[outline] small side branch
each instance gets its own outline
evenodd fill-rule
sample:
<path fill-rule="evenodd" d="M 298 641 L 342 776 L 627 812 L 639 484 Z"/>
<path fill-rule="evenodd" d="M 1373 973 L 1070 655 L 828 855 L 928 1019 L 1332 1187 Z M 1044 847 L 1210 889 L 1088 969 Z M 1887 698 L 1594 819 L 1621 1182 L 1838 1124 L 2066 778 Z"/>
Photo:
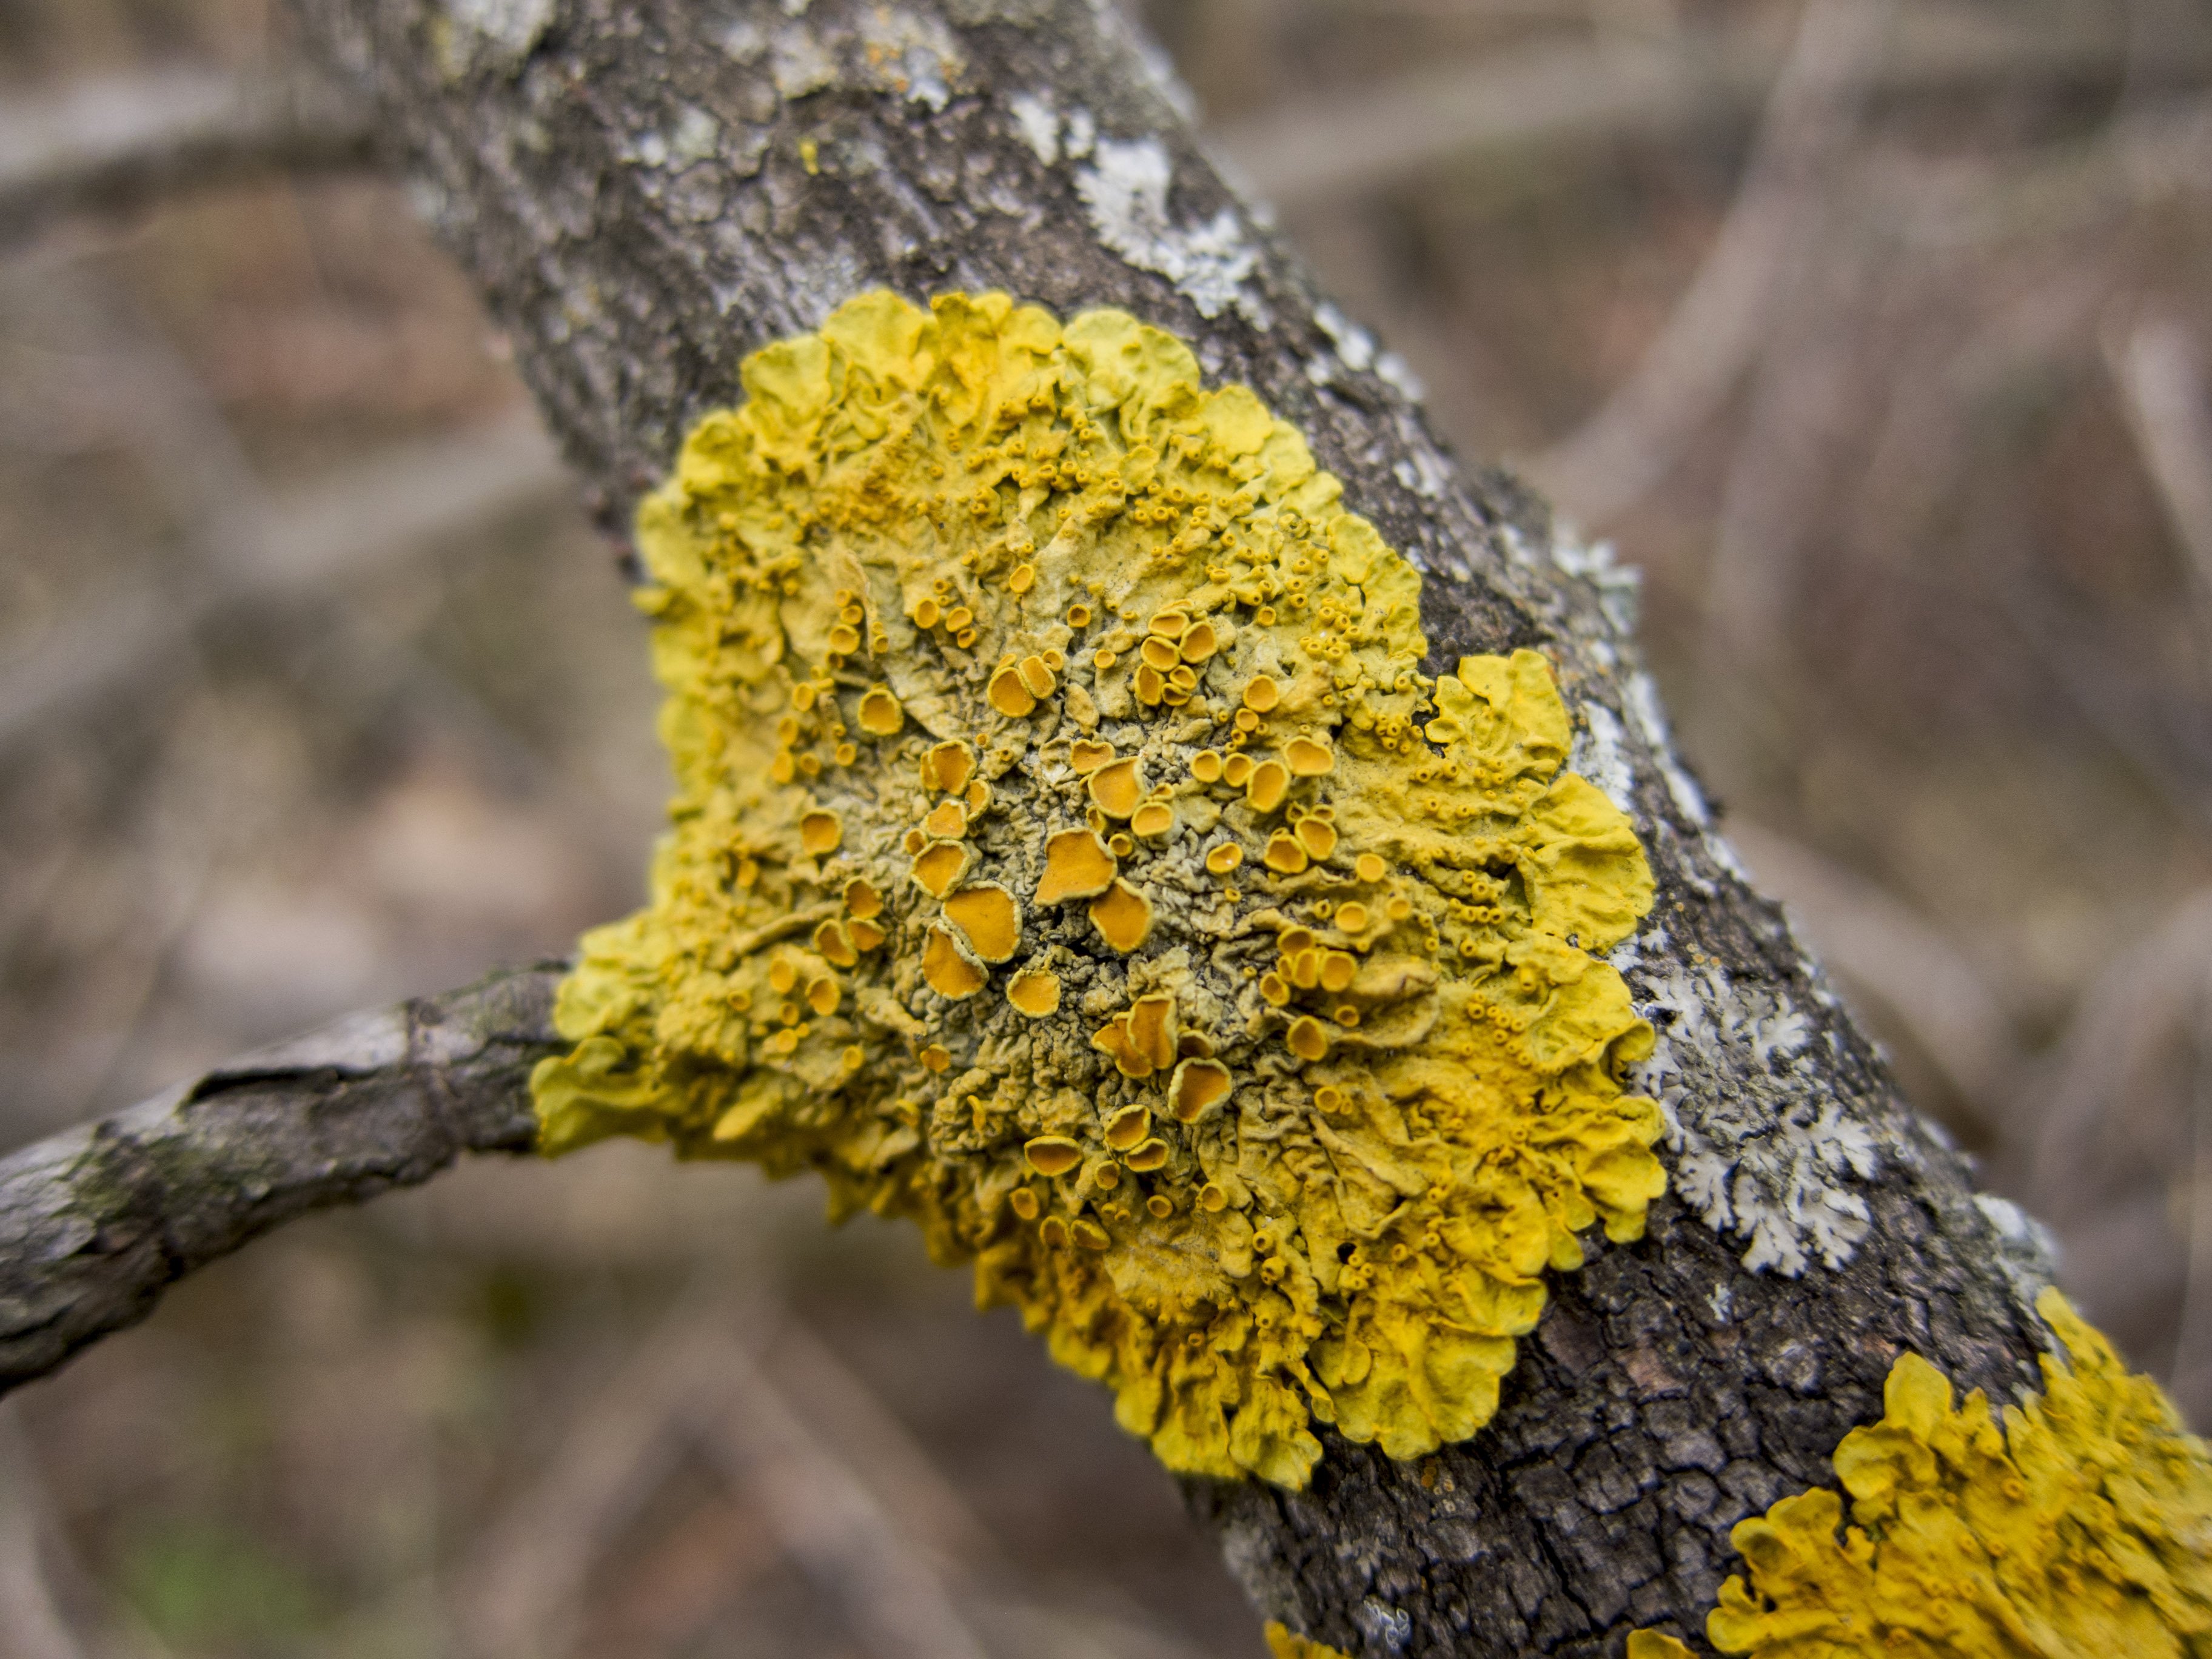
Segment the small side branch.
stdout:
<path fill-rule="evenodd" d="M 550 1008 L 562 963 L 495 974 L 470 988 L 347 1018 L 315 1034 L 253 1053 L 110 1118 L 58 1134 L 0 1159 L 0 1394 L 52 1371 L 90 1342 L 145 1317 L 169 1284 L 296 1215 L 428 1181 L 465 1152 L 521 1153 L 532 1149 L 536 1128 L 526 1083 L 533 1064 L 557 1046 Z"/>

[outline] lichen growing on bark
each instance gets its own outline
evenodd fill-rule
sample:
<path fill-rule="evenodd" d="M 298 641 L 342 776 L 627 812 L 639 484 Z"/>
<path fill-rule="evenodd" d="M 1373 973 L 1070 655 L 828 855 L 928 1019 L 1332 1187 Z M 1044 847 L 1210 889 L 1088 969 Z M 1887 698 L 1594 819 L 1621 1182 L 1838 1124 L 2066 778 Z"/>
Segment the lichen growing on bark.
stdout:
<path fill-rule="evenodd" d="M 747 361 L 744 406 L 705 417 L 638 522 L 678 792 L 645 911 L 588 936 L 556 1017 L 574 1048 L 533 1079 L 549 1152 L 623 1133 L 825 1178 L 836 1207 L 913 1217 L 938 1259 L 975 1261 L 980 1300 L 1014 1304 L 1061 1362 L 1113 1389 L 1120 1420 L 1176 1470 L 1301 1486 L 1319 1454 L 1314 1419 L 1404 1459 L 1476 1431 L 1545 1300 L 1544 1273 L 1579 1265 L 1586 1229 L 1632 1240 L 1662 1187 L 1658 1109 L 1619 1081 L 1653 1041 L 1603 953 L 1650 908 L 1652 880 L 1626 817 L 1565 763 L 1571 725 L 1544 659 L 1524 651 L 1425 679 L 1417 573 L 1349 511 L 1298 435 L 1239 386 L 1207 391 L 1181 343 L 1115 311 L 1057 321 L 998 295 L 942 297 L 927 312 L 879 293 Z"/>
<path fill-rule="evenodd" d="M 1268 1621 L 1264 1627 L 1264 1637 L 1272 1659 L 1352 1659 L 1341 1650 L 1293 1632 L 1279 1621 Z"/>
<path fill-rule="evenodd" d="M 2038 1305 L 2071 1359 L 2044 1358 L 2046 1392 L 1997 1413 L 1978 1389 L 1954 1407 L 1949 1380 L 1918 1355 L 1901 1356 L 1887 1382 L 1885 1418 L 1846 1437 L 1833 1458 L 1838 1478 L 1852 1501 L 1848 1528 L 1838 1493 L 1823 1488 L 1786 1498 L 1732 1532 L 1749 1572 L 1727 1580 L 1706 1636 L 1721 1653 L 1767 1659 L 2201 1659 L 2212 1655 L 2212 1459 L 2153 1381 L 2128 1374 L 2110 1345 L 2052 1291 Z M 1672 1638 L 1639 1633 L 1631 1659 L 1668 1659 L 1688 1650 Z"/>

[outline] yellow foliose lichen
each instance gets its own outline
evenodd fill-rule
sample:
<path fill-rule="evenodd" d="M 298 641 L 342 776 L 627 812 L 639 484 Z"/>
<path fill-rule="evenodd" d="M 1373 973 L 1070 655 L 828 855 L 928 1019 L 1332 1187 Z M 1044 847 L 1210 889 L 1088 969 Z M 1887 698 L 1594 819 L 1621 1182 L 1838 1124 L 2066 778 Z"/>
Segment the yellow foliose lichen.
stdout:
<path fill-rule="evenodd" d="M 2212 1655 L 2212 1459 L 2153 1381 L 2128 1374 L 2110 1345 L 2052 1291 L 2038 1305 L 2072 1360 L 2043 1359 L 2046 1392 L 1998 1415 L 1978 1390 L 1954 1408 L 1950 1382 L 1917 1355 L 1900 1358 L 1887 1382 L 1884 1419 L 1847 1436 L 1834 1456 L 1837 1476 L 1852 1500 L 1847 1528 L 1838 1494 L 1823 1488 L 1786 1498 L 1731 1533 L 1750 1572 L 1725 1582 L 1706 1636 L 1721 1653 L 1781 1659 L 2204 1659 Z"/>
<path fill-rule="evenodd" d="M 1351 1659 L 1349 1656 L 1337 1649 L 1292 1632 L 1284 1624 L 1269 1620 L 1264 1626 L 1264 1635 L 1272 1659 Z"/>
<path fill-rule="evenodd" d="M 825 1177 L 836 1207 L 913 1217 L 939 1260 L 974 1260 L 981 1302 L 1014 1304 L 1062 1363 L 1112 1388 L 1120 1420 L 1177 1470 L 1302 1486 L 1319 1453 L 1316 1419 L 1405 1459 L 1476 1431 L 1545 1300 L 1544 1274 L 1580 1264 L 1585 1229 L 1632 1240 L 1662 1182 L 1657 1109 L 1618 1080 L 1651 1042 L 1606 952 L 1650 905 L 1650 871 L 1625 815 L 1564 765 L 1571 726 L 1545 659 L 1526 650 L 1425 679 L 1417 574 L 1341 502 L 1299 436 L 1240 386 L 1207 391 L 1183 344 L 1117 312 L 1056 320 L 998 295 L 942 297 L 927 311 L 878 293 L 745 362 L 745 405 L 705 417 L 637 526 L 678 790 L 645 911 L 588 936 L 556 1015 L 574 1048 L 534 1076 L 544 1146 L 557 1152 L 617 1133 Z"/>

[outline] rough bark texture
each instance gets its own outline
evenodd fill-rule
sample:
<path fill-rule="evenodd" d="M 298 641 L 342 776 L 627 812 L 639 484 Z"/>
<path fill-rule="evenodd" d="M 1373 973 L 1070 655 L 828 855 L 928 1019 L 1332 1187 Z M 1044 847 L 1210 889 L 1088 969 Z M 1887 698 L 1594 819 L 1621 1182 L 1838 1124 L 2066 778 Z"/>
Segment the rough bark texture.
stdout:
<path fill-rule="evenodd" d="M 1560 1276 L 1494 1421 L 1474 1441 L 1409 1466 L 1334 1437 L 1307 1492 L 1193 1483 L 1189 1497 L 1264 1612 L 1354 1654 L 1618 1655 L 1626 1630 L 1656 1624 L 1693 1641 L 1730 1562 L 1729 1525 L 1785 1492 L 1824 1481 L 1841 1436 L 1880 1414 L 1882 1378 L 1905 1348 L 2008 1399 L 2031 1379 L 2041 1329 L 2023 1304 L 2039 1267 L 2015 1215 L 1975 1200 L 1961 1163 L 1910 1112 L 1771 906 L 1746 887 L 1668 738 L 1632 641 L 1633 583 L 1553 528 L 1542 507 L 1502 476 L 1456 470 L 1428 433 L 1402 373 L 1340 315 L 1200 155 L 1171 88 L 1100 0 L 784 0 L 784 3 L 300 0 L 306 36 L 324 63 L 370 96 L 443 237 L 477 276 L 555 428 L 617 526 L 701 410 L 734 401 L 740 357 L 879 284 L 920 300 L 943 290 L 1001 289 L 1060 313 L 1118 305 L 1191 341 L 1210 376 L 1245 382 L 1306 433 L 1351 501 L 1425 570 L 1432 663 L 1528 644 L 1549 654 L 1583 731 L 1573 763 L 1632 811 L 1660 884 L 1656 909 L 1618 963 L 1665 1038 L 1644 1081 L 1669 1108 L 1673 1186 L 1644 1240 Z M 460 1146 L 520 1146 L 528 1136 L 521 1068 L 543 1040 L 544 975 L 514 982 L 518 1016 L 456 1073 L 416 1062 L 355 1079 L 367 1117 L 428 1132 L 340 1139 L 319 1176 L 148 1175 L 117 1203 L 116 1254 L 143 1263 L 84 1305 L 14 1257 L 9 1358 L 18 1374 L 132 1316 L 174 1272 L 295 1209 L 428 1173 Z M 175 1112 L 283 1110 L 296 1073 L 230 1085 Z M 100 1273 L 91 1224 L 55 1218 L 49 1236 L 70 1273 Z M 39 1148 L 15 1178 L 40 1178 L 64 1154 Z M 96 1158 L 112 1127 L 78 1138 L 77 1159 Z M 164 1167 L 118 1151 L 125 1171 Z"/>
<path fill-rule="evenodd" d="M 526 1084 L 531 1066 L 559 1042 L 550 1028 L 551 999 L 564 963 L 494 975 L 465 989 L 350 1018 L 310 1036 L 249 1054 L 110 1119 L 49 1138 L 0 1160 L 0 1393 L 51 1371 L 82 1347 L 147 1316 L 170 1283 L 282 1223 L 313 1209 L 362 1201 L 397 1187 L 419 1184 L 448 1167 L 462 1152 L 528 1152 L 536 1128 Z"/>

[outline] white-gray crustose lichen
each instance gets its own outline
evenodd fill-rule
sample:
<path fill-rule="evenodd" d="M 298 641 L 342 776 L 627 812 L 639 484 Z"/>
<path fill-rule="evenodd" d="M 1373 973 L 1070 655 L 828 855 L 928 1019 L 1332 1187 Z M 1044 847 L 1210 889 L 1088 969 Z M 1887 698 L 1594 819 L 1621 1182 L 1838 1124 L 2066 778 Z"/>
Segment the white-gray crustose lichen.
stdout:
<path fill-rule="evenodd" d="M 1799 1277 L 1816 1258 L 1832 1270 L 1848 1262 L 1869 1227 L 1869 1206 L 1850 1183 L 1872 1179 L 1879 1166 L 1879 1145 L 1858 1103 L 1836 1098 L 1832 1082 L 1810 1058 L 1816 1029 L 1805 1014 L 1774 992 L 1739 982 L 1718 965 L 1693 970 L 1673 966 L 1656 973 L 1617 960 L 1639 990 L 1638 1009 L 1658 1033 L 1655 1049 L 1635 1075 L 1636 1085 L 1662 1106 L 1674 1169 L 1673 1188 L 1709 1227 L 1747 1241 L 1742 1263 L 1747 1269 Z M 1664 949 L 1655 937 L 1646 948 Z"/>
<path fill-rule="evenodd" d="M 1131 265 L 1165 276 L 1208 319 L 1233 307 L 1257 326 L 1267 325 L 1267 309 L 1245 284 L 1260 263 L 1260 252 L 1234 208 L 1224 207 L 1209 218 L 1177 222 L 1168 204 L 1173 167 L 1164 144 L 1148 136 L 1127 142 L 1102 139 L 1096 143 L 1091 164 L 1078 169 L 1074 182 L 1094 232 L 1102 244 Z"/>

